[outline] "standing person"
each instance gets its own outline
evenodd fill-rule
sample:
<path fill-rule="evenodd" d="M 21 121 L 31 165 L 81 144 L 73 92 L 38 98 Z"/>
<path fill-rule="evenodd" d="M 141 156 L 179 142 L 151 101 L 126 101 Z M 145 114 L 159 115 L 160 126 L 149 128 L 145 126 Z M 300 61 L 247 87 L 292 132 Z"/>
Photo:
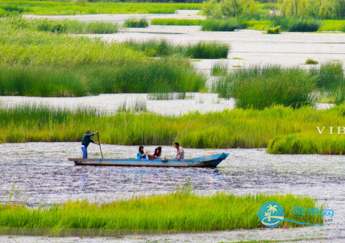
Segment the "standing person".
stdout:
<path fill-rule="evenodd" d="M 144 148 L 141 144 L 139 147 L 139 150 L 137 154 L 137 159 L 146 159 L 146 154 L 147 156 L 148 152 L 147 150 L 144 154 Z"/>
<path fill-rule="evenodd" d="M 177 153 L 176 158 L 177 160 L 184 159 L 184 150 L 182 146 L 180 146 L 178 142 L 175 142 L 175 148 L 177 149 Z"/>
<path fill-rule="evenodd" d="M 83 153 L 83 159 L 86 158 L 87 158 L 87 148 L 90 142 L 94 143 L 98 145 L 101 143 L 94 142 L 91 138 L 91 136 L 93 136 L 99 132 L 97 131 L 93 133 L 92 133 L 88 130 L 87 130 L 85 135 L 83 136 L 81 149 Z"/>

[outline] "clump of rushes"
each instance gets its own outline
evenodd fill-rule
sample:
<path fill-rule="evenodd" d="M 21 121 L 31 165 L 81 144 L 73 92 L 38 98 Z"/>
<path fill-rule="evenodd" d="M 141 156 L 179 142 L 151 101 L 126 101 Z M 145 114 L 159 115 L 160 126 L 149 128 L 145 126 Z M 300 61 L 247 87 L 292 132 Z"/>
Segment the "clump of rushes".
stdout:
<path fill-rule="evenodd" d="M 140 93 L 163 92 L 192 92 L 205 90 L 206 78 L 202 73 L 198 73 L 188 60 L 184 59 L 162 59 L 158 60 L 136 61 L 127 61 L 122 65 L 101 64 L 85 65 L 80 65 L 71 67 L 57 66 L 59 67 L 45 66 L 25 66 L 21 65 L 13 66 L 0 66 L 0 95 L 6 95 L 39 96 L 49 97 L 68 96 L 81 96 L 89 94 L 110 93 Z"/>
<path fill-rule="evenodd" d="M 314 104 L 316 98 L 311 95 L 311 93 L 315 87 L 316 77 L 303 70 L 296 68 L 283 69 L 279 66 L 270 66 L 266 67 L 256 67 L 235 71 L 224 78 L 219 80 L 215 85 L 214 89 L 218 92 L 220 97 L 234 97 L 236 100 L 236 106 L 240 108 L 249 108 L 262 109 L 280 104 L 287 106 L 297 107 Z"/>
<path fill-rule="evenodd" d="M 267 30 L 267 34 L 280 34 L 281 33 L 280 26 L 275 26 L 277 27 L 272 27 Z"/>
<path fill-rule="evenodd" d="M 229 19 L 210 19 L 206 20 L 201 23 L 201 30 L 204 31 L 233 31 L 236 29 L 242 29 L 244 28 L 240 22 L 236 19 L 233 18 Z"/>
<path fill-rule="evenodd" d="M 192 58 L 199 59 L 197 58 L 204 59 L 214 59 L 225 58 L 226 60 L 229 50 L 229 46 L 226 44 L 219 43 L 215 42 L 200 42 L 194 45 L 188 45 L 186 51 L 186 55 Z"/>
<path fill-rule="evenodd" d="M 321 23 L 320 21 L 315 19 L 290 17 L 291 18 L 281 17 L 273 17 L 272 20 L 274 24 L 274 25 L 279 26 L 277 25 L 281 26 L 282 30 L 292 32 L 313 32 L 318 31 L 319 27 L 320 27 Z"/>
<path fill-rule="evenodd" d="M 343 65 L 341 62 L 327 62 L 329 63 L 321 64 L 319 72 L 319 77 L 317 81 L 317 87 L 323 90 L 328 91 L 333 91 L 337 90 L 345 85 L 345 78 L 344 74 Z"/>
<path fill-rule="evenodd" d="M 315 65 L 319 63 L 318 61 L 310 58 L 308 58 L 305 62 L 306 65 Z"/>
<path fill-rule="evenodd" d="M 229 45 L 215 42 L 201 42 L 194 44 L 190 44 L 186 46 L 179 45 L 175 46 L 164 39 L 160 40 L 155 40 L 153 39 L 148 41 L 140 42 L 132 40 L 125 42 L 126 45 L 149 56 L 153 57 L 172 56 L 179 56 L 193 58 L 208 59 L 212 59 L 227 58 L 230 49 Z"/>
<path fill-rule="evenodd" d="M 264 227 L 256 214 L 265 202 L 273 201 L 281 205 L 284 211 L 284 218 L 294 218 L 293 207 L 313 208 L 318 207 L 320 212 L 323 208 L 318 206 L 316 199 L 305 196 L 296 196 L 291 194 L 281 195 L 277 194 L 273 195 L 236 195 L 219 192 L 212 196 L 199 196 L 187 189 L 183 188 L 175 192 L 162 195 L 135 197 L 129 200 L 119 201 L 102 204 L 91 203 L 86 200 L 76 201 L 68 201 L 64 204 L 57 204 L 47 207 L 30 208 L 20 205 L 0 205 L 0 227 L 5 228 L 9 227 L 13 228 L 20 227 L 23 231 L 30 230 L 34 232 L 38 229 L 47 228 L 51 230 L 46 233 L 56 236 L 72 234 L 73 229 L 87 230 L 92 229 L 98 229 L 100 236 L 109 230 L 132 230 L 137 233 L 146 230 L 151 230 L 175 232 L 211 231 L 245 229 L 254 229 Z M 322 218 L 319 214 L 303 216 L 304 220 L 311 223 L 322 223 Z M 286 221 L 283 221 L 277 228 L 298 227 L 301 225 Z"/>
<path fill-rule="evenodd" d="M 228 69 L 227 63 L 218 62 L 214 64 L 211 70 L 211 76 L 222 76 L 227 75 Z"/>
<path fill-rule="evenodd" d="M 149 25 L 147 20 L 145 19 L 135 20 L 137 19 L 129 19 L 124 22 L 123 27 L 132 28 L 144 28 L 149 26 L 147 25 Z"/>
<path fill-rule="evenodd" d="M 182 25 L 186 26 L 195 25 L 200 25 L 203 20 L 197 19 L 153 19 L 152 18 L 151 25 Z"/>

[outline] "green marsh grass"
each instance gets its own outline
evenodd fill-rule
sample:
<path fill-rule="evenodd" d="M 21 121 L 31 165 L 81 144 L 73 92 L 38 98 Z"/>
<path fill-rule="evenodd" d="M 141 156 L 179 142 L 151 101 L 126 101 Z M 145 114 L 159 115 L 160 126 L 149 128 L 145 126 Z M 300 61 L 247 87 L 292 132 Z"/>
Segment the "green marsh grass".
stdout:
<path fill-rule="evenodd" d="M 183 189 L 163 195 L 133 197 L 128 200 L 111 202 L 103 204 L 91 203 L 86 200 L 74 201 L 69 200 L 66 204 L 56 204 L 49 207 L 41 206 L 35 209 L 20 205 L 0 205 L 0 227 L 20 228 L 24 231 L 31 228 L 33 232 L 38 229 L 50 229 L 50 234 L 58 236 L 71 229 L 78 229 L 83 230 L 94 229 L 104 230 L 133 230 L 137 231 L 150 230 L 163 232 L 167 231 L 176 233 L 181 232 L 210 231 L 263 228 L 264 227 L 258 218 L 257 213 L 262 205 L 267 202 L 273 201 L 281 205 L 284 210 L 284 218 L 294 218 L 293 207 L 297 206 L 307 208 L 321 208 L 315 199 L 305 196 L 296 196 L 291 194 L 281 195 L 237 195 L 220 192 L 212 196 L 199 196 L 188 190 Z M 322 223 L 321 216 L 306 215 L 304 219 L 315 223 Z M 299 227 L 300 225 L 285 221 L 277 227 Z"/>
<path fill-rule="evenodd" d="M 308 153 L 331 154 L 345 154 L 345 146 L 338 146 L 345 143 L 344 135 L 328 134 L 329 126 L 345 126 L 345 106 L 341 105 L 327 110 L 316 110 L 312 107 L 302 107 L 296 110 L 290 107 L 276 106 L 262 110 L 252 109 L 237 109 L 201 114 L 197 112 L 179 116 L 166 116 L 149 113 L 136 114 L 132 112 L 123 112 L 112 115 L 106 115 L 91 109 L 80 109 L 76 111 L 51 109 L 51 107 L 21 106 L 10 108 L 0 107 L 0 138 L 2 143 L 29 142 L 56 142 L 81 141 L 83 135 L 87 129 L 98 130 L 102 133 L 102 142 L 110 144 L 133 145 L 164 145 L 171 146 L 176 140 L 185 147 L 194 148 L 266 148 L 270 143 L 268 151 L 276 153 L 285 153 L 305 150 L 297 148 L 305 145 L 301 143 L 289 143 L 289 147 L 280 146 L 273 150 L 269 148 L 278 142 L 271 142 L 289 136 L 293 136 L 297 139 L 303 138 L 305 142 L 317 144 Z M 317 129 L 318 125 L 322 130 L 322 126 L 327 127 L 321 135 Z"/>
<path fill-rule="evenodd" d="M 144 28 L 149 26 L 147 25 L 149 25 L 147 20 L 145 19 L 135 20 L 137 19 L 129 19 L 124 22 L 123 27 L 132 28 Z"/>
<path fill-rule="evenodd" d="M 323 90 L 328 91 L 333 91 L 339 89 L 339 88 L 344 86 L 345 82 L 345 78 L 344 74 L 343 65 L 341 62 L 329 62 L 320 65 L 320 69 L 318 75 L 319 75 L 319 79 L 317 81 L 317 87 Z"/>
<path fill-rule="evenodd" d="M 177 10 L 181 9 L 190 10 L 198 10 L 202 8 L 202 4 L 197 4 L 193 3 L 189 4 L 179 3 L 131 3 L 129 2 L 125 3 L 121 2 L 113 3 L 100 2 L 90 3 L 86 3 L 85 6 L 81 6 L 68 2 L 39 1 L 8 1 L 0 1 L 0 9 L 4 6 L 10 6 L 23 10 L 22 13 L 26 14 L 43 15 L 68 15 L 91 14 L 115 14 L 138 13 L 150 13 L 154 14 L 159 13 L 164 13 L 173 14 Z"/>
<path fill-rule="evenodd" d="M 249 108 L 262 109 L 280 104 L 286 106 L 298 107 L 306 105 L 312 105 L 315 101 L 315 97 L 311 95 L 311 94 L 315 87 L 316 77 L 303 70 L 296 68 L 291 68 L 285 69 L 279 66 L 273 66 L 261 67 L 258 66 L 246 69 L 236 70 L 225 77 L 217 81 L 213 88 L 220 95 L 218 96 L 227 98 L 232 97 L 236 99 L 236 107 L 243 108 Z"/>
<path fill-rule="evenodd" d="M 165 58 L 158 60 L 134 61 L 127 61 L 122 65 L 101 64 L 87 65 L 81 65 L 69 67 L 65 66 L 46 66 L 32 65 L 0 66 L 0 95 L 42 96 L 46 97 L 71 96 L 82 96 L 90 94 L 109 93 L 142 93 L 165 92 L 187 92 L 204 91 L 206 86 L 206 78 L 204 74 L 198 73 L 188 60 L 184 59 L 172 59 Z"/>
<path fill-rule="evenodd" d="M 274 24 L 276 26 L 281 26 L 282 31 L 297 32 L 314 32 L 318 31 L 321 25 L 322 24 L 320 20 L 311 18 L 301 18 L 291 17 L 287 18 L 285 17 L 279 17 L 275 16 L 277 17 L 272 17 L 271 20 Z"/>
<path fill-rule="evenodd" d="M 19 16 L 11 16 L 3 20 L 6 24 L 11 25 L 12 28 L 19 28 L 24 29 L 41 31 L 57 33 L 62 34 L 60 33 L 79 34 L 100 34 L 115 33 L 119 31 L 119 26 L 117 23 L 101 22 L 86 22 L 70 20 L 60 20 L 38 19 L 32 18 L 28 19 L 22 18 Z"/>
<path fill-rule="evenodd" d="M 190 44 L 185 46 L 181 45 L 175 46 L 164 39 L 158 40 L 152 39 L 150 40 L 141 42 L 137 41 L 131 40 L 124 42 L 127 46 L 133 48 L 134 50 L 143 52 L 145 55 L 153 57 L 175 56 L 179 56 L 192 58 L 199 59 L 213 59 L 226 58 L 230 50 L 229 45 L 221 43 L 213 42 L 199 42 L 195 44 Z"/>
<path fill-rule="evenodd" d="M 322 20 L 322 24 L 319 29 L 319 31 L 343 31 L 344 33 L 345 20 Z"/>
<path fill-rule="evenodd" d="M 242 24 L 240 23 L 238 19 L 232 19 L 210 19 L 206 20 L 201 23 L 201 30 L 204 31 L 233 31 L 236 29 L 242 29 L 244 28 Z"/>
<path fill-rule="evenodd" d="M 152 19 L 151 24 L 152 25 L 182 25 L 186 26 L 195 25 L 201 25 L 201 24 L 203 20 L 197 19 Z"/>

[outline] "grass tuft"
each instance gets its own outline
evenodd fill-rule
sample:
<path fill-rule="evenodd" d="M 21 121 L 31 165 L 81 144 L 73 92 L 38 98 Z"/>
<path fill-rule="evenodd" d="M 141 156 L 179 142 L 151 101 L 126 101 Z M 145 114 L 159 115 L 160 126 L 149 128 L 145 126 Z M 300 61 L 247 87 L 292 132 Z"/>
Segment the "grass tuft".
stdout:
<path fill-rule="evenodd" d="M 149 26 L 147 25 L 149 25 L 147 20 L 145 19 L 136 20 L 134 19 L 129 19 L 124 22 L 123 27 L 132 28 L 144 28 Z"/>
<path fill-rule="evenodd" d="M 244 28 L 240 22 L 236 19 L 232 18 L 233 19 L 210 19 L 206 20 L 201 23 L 201 30 L 204 31 L 233 31 L 236 29 L 242 29 Z"/>

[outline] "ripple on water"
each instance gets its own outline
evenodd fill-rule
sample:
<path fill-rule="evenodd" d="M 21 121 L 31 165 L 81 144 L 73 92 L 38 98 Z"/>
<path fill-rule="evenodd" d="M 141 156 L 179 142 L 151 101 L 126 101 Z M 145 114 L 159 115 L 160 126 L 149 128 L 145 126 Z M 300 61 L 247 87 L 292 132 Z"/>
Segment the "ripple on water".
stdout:
<path fill-rule="evenodd" d="M 77 157 L 81 155 L 79 143 L 21 143 L 17 144 L 0 144 L 0 176 L 1 180 L 0 193 L 0 202 L 5 203 L 8 199 L 8 192 L 15 183 L 15 192 L 13 200 L 26 202 L 28 206 L 36 206 L 41 203 L 54 203 L 65 202 L 69 199 L 77 199 L 86 198 L 91 201 L 104 202 L 129 198 L 135 195 L 147 195 L 170 192 L 189 179 L 189 183 L 199 194 L 212 194 L 219 190 L 238 194 L 257 193 L 289 193 L 307 195 L 317 198 L 321 203 L 325 202 L 335 213 L 333 225 L 325 227 L 311 227 L 285 230 L 281 229 L 270 230 L 266 229 L 243 231 L 230 231 L 207 233 L 171 235 L 159 236 L 155 235 L 143 236 L 150 240 L 165 239 L 176 241 L 200 241 L 200 236 L 211 241 L 222 241 L 258 239 L 275 239 L 288 240 L 297 239 L 320 238 L 339 240 L 344 237 L 345 221 L 344 199 L 345 193 L 343 176 L 345 172 L 342 156 L 309 155 L 275 155 L 267 154 L 264 150 L 250 149 L 185 149 L 187 157 L 194 157 L 221 152 L 230 152 L 230 156 L 215 169 L 205 168 L 160 168 L 138 167 L 108 167 L 76 166 L 67 161 L 67 157 Z M 135 157 L 137 146 L 102 145 L 103 155 L 109 158 L 126 158 Z M 176 154 L 173 147 L 163 146 L 163 156 L 172 157 Z M 98 146 L 90 145 L 89 149 L 90 157 L 99 157 Z M 126 236 L 120 240 L 131 242 L 139 240 L 133 236 Z M 144 148 L 153 151 L 155 146 L 148 146 Z M 46 239 L 34 237 L 37 241 Z M 74 243 L 75 238 L 67 239 Z"/>

